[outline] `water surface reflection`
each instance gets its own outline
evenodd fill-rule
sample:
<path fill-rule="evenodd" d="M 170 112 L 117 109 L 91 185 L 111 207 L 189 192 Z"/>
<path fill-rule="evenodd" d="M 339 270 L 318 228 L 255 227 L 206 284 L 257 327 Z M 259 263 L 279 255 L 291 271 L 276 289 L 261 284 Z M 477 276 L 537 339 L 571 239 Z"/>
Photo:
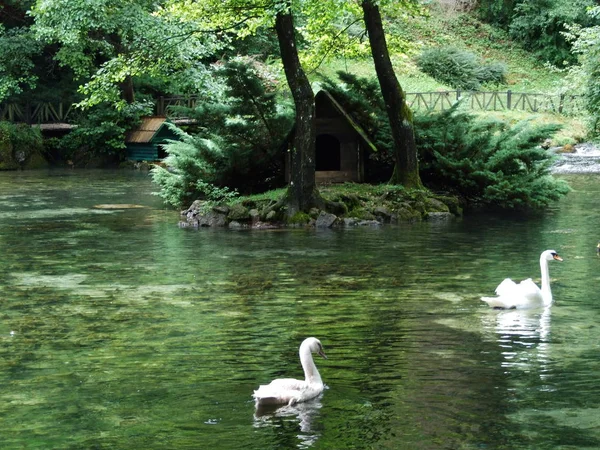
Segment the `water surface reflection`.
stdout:
<path fill-rule="evenodd" d="M 155 196 L 149 178 L 139 174 L 73 171 L 44 173 L 0 173 L 0 389 L 0 448 L 222 449 L 335 448 L 507 448 L 600 448 L 600 392 L 597 388 L 600 310 L 596 292 L 600 261 L 596 254 L 599 186 L 598 176 L 567 176 L 575 189 L 566 200 L 534 215 L 475 215 L 447 224 L 413 223 L 375 229 L 244 231 L 178 229 L 178 212 L 164 209 Z M 328 389 L 315 401 L 256 415 L 251 395 L 257 384 L 284 375 L 300 376 L 297 347 L 310 334 L 321 338 L 329 359 L 318 365 Z M 495 288 L 498 279 L 537 272 L 540 250 L 554 247 L 566 260 L 552 272 L 553 306 L 544 310 L 491 311 L 479 298 Z M 145 208 L 94 209 L 95 205 L 136 204 Z"/>

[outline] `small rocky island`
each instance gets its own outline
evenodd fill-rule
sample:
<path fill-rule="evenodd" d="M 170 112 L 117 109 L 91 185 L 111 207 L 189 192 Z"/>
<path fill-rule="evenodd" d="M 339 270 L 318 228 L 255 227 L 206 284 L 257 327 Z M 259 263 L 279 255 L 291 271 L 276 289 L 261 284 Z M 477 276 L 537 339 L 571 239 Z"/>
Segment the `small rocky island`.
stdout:
<path fill-rule="evenodd" d="M 198 199 L 188 208 L 181 212 L 182 218 L 181 227 L 205 227 L 252 228 L 310 227 L 325 228 L 340 227 L 373 226 L 426 220 L 447 221 L 462 216 L 462 208 L 458 199 L 454 197 L 435 194 L 425 189 L 415 190 L 406 190 L 393 186 L 377 186 L 355 185 L 355 190 L 348 182 L 343 190 L 332 185 L 319 189 L 325 204 L 323 209 L 313 208 L 308 214 L 300 212 L 288 219 L 284 203 L 270 199 L 256 200 L 249 198 L 226 204 L 215 204 Z"/>

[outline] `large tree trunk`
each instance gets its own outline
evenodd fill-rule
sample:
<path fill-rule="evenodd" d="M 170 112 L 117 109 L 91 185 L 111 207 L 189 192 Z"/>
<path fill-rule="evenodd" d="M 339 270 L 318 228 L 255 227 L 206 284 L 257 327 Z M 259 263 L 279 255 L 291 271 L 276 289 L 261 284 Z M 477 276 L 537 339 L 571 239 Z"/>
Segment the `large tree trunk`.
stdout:
<path fill-rule="evenodd" d="M 362 0 L 362 6 L 366 28 L 368 33 L 371 50 L 377 75 L 389 120 L 395 149 L 395 168 L 390 182 L 394 184 L 401 184 L 407 187 L 420 187 L 421 183 L 419 174 L 417 154 L 413 125 L 413 118 L 412 113 L 405 100 L 405 95 L 397 79 L 389 56 L 380 11 L 374 0 Z"/>
<path fill-rule="evenodd" d="M 295 103 L 295 129 L 291 159 L 290 182 L 288 189 L 288 216 L 292 215 L 299 211 L 306 211 L 315 206 L 320 206 L 320 197 L 316 189 L 315 174 L 315 150 L 316 138 L 315 105 L 314 95 L 309 81 L 301 65 L 297 52 L 294 23 L 289 1 L 285 1 L 287 7 L 276 14 L 275 26 L 279 43 L 281 57 L 287 81 Z"/>

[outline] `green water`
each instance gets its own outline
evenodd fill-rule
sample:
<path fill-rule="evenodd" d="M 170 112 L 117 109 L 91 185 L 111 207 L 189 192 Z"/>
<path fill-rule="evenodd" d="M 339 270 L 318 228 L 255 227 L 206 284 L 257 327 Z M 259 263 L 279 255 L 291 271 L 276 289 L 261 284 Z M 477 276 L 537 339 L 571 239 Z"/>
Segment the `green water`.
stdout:
<path fill-rule="evenodd" d="M 599 313 L 600 258 L 594 252 L 599 236 L 600 175 L 567 175 L 574 190 L 566 199 L 543 214 L 523 216 L 472 216 L 449 224 L 427 223 L 345 230 L 309 230 L 243 231 L 179 229 L 177 213 L 163 208 L 147 175 L 131 172 L 54 172 L 0 173 L 0 443 L 1 449 L 364 449 L 556 449 L 600 448 Z M 251 391 L 278 376 L 302 377 L 297 355 L 298 344 L 309 335 L 321 339 L 329 359 L 316 361 L 328 389 L 315 401 L 256 416 Z M 539 279 L 538 253 L 554 247 L 566 260 L 550 266 L 555 303 L 548 311 L 491 311 L 478 297 L 491 294 L 503 277 Z M 105 205 L 134 204 L 137 208 Z"/>

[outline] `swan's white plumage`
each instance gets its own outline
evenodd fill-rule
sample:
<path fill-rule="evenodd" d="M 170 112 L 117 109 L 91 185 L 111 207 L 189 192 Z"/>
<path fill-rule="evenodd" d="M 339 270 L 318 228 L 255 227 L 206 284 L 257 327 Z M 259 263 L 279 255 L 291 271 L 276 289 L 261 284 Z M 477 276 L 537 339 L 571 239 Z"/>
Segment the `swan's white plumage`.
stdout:
<path fill-rule="evenodd" d="M 548 261 L 557 260 L 562 262 L 562 258 L 553 250 L 546 250 L 540 255 L 541 283 L 541 289 L 530 278 L 517 283 L 508 278 L 502 281 L 495 290 L 497 297 L 482 297 L 481 299 L 493 308 L 512 309 L 533 308 L 531 307 L 547 306 L 552 303 L 552 295 L 550 287 L 550 283 L 548 267 Z"/>
<path fill-rule="evenodd" d="M 312 353 L 317 353 L 326 359 L 321 342 L 313 336 L 304 340 L 300 346 L 299 353 L 301 364 L 304 371 L 305 379 L 301 380 L 290 378 L 282 378 L 273 380 L 269 385 L 260 385 L 258 389 L 254 391 L 253 396 L 255 400 L 256 406 L 286 404 L 290 405 L 312 399 L 317 396 L 323 391 L 324 387 L 322 380 L 313 360 Z"/>

